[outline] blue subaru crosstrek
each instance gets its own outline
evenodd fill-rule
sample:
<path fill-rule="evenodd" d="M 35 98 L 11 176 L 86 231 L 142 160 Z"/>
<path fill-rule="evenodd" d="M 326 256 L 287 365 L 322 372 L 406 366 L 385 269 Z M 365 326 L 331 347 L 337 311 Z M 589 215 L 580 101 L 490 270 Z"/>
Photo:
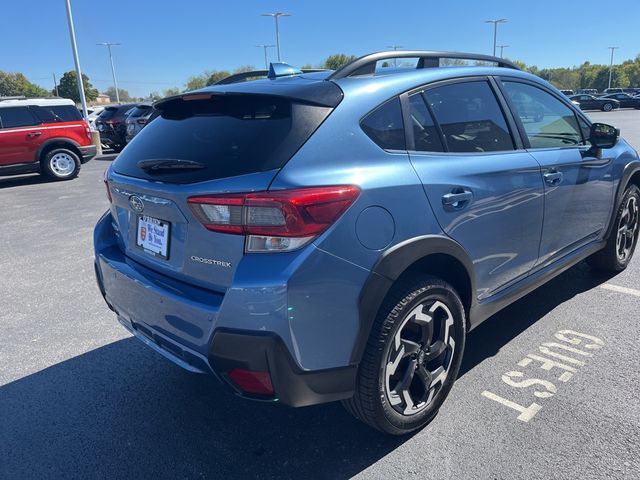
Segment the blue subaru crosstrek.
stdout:
<path fill-rule="evenodd" d="M 488 317 L 585 258 L 593 267 L 616 272 L 628 266 L 638 239 L 640 192 L 640 159 L 612 126 L 592 122 L 553 86 L 501 59 L 479 55 L 413 51 L 367 54 L 334 72 L 303 73 L 283 64 L 273 64 L 267 78 L 211 87 L 158 101 L 158 115 L 124 150 L 104 174 L 111 207 L 95 227 L 96 276 L 103 296 L 121 323 L 142 342 L 189 371 L 213 374 L 242 397 L 297 406 L 340 400 L 353 415 L 381 431 L 398 435 L 420 428 L 433 418 L 448 394 L 460 368 L 466 333 Z M 385 68 L 394 57 L 414 68 Z"/>

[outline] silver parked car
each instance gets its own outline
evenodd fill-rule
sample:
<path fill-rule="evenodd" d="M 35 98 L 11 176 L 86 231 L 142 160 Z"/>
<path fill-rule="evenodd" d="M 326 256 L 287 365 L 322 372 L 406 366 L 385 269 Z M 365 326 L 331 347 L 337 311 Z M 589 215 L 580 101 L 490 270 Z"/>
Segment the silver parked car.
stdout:
<path fill-rule="evenodd" d="M 129 143 L 133 138 L 148 122 L 154 111 L 153 105 L 148 104 L 139 104 L 130 111 L 125 121 L 126 127 L 126 142 Z"/>

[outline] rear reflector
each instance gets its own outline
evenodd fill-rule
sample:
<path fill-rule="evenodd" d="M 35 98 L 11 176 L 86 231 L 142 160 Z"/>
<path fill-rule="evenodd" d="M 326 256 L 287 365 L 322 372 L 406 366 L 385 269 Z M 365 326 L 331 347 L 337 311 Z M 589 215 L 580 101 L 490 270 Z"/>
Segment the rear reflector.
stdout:
<path fill-rule="evenodd" d="M 245 393 L 257 395 L 270 396 L 274 394 L 271 378 L 269 372 L 259 372 L 241 369 L 233 369 L 228 375 L 231 380 Z"/>
<path fill-rule="evenodd" d="M 194 214 L 208 230 L 225 233 L 248 235 L 246 247 L 248 252 L 290 251 L 304 246 L 329 227 L 353 203 L 361 191 L 355 186 L 331 186 L 239 194 L 197 196 L 188 198 L 188 203 Z"/>

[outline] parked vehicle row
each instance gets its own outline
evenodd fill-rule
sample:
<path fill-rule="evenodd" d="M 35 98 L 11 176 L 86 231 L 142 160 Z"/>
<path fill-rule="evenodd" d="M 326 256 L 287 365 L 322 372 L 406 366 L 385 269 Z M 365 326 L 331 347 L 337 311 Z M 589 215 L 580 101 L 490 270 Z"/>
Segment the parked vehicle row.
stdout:
<path fill-rule="evenodd" d="M 84 120 L 72 100 L 56 98 L 50 99 L 32 98 L 26 99 L 0 100 L 0 175 L 8 175 L 39 172 L 57 180 L 67 180 L 78 176 L 81 165 L 95 156 L 96 148 L 92 141 L 89 125 Z"/>
<path fill-rule="evenodd" d="M 120 323 L 142 342 L 188 371 L 213 374 L 238 395 L 258 401 L 300 406 L 340 400 L 354 417 L 387 434 L 401 435 L 422 427 L 432 420 L 450 392 L 461 364 L 468 330 L 585 258 L 595 268 L 617 273 L 628 266 L 639 238 L 640 157 L 613 126 L 593 122 L 571 101 L 546 82 L 503 59 L 475 54 L 389 51 L 363 56 L 335 71 L 304 74 L 293 67 L 273 68 L 267 79 L 219 85 L 167 98 L 156 104 L 158 115 L 109 167 L 104 177 L 110 208 L 95 226 L 95 271 L 101 293 Z M 417 68 L 386 72 L 375 67 L 383 61 L 418 57 Z M 497 66 L 437 68 L 444 57 L 490 62 Z"/>
<path fill-rule="evenodd" d="M 95 120 L 95 126 L 100 134 L 101 142 L 106 146 L 119 153 L 124 147 L 146 124 L 153 112 L 153 107 L 149 104 L 142 104 L 129 103 L 107 106 L 104 109 Z"/>

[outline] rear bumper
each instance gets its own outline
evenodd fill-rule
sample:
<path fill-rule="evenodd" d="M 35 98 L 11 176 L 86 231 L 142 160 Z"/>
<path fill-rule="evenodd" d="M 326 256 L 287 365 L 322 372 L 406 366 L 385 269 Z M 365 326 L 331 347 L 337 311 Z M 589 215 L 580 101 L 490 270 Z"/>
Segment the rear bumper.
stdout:
<path fill-rule="evenodd" d="M 154 308 L 153 287 L 140 285 L 140 279 L 121 263 L 119 267 L 101 255 L 96 261 L 95 270 L 98 286 L 107 304 L 118 316 L 118 321 L 139 340 L 169 360 L 191 372 L 213 374 L 239 396 L 253 400 L 277 402 L 294 407 L 300 407 L 350 398 L 354 393 L 357 370 L 356 365 L 315 371 L 304 371 L 297 365 L 280 337 L 272 332 L 249 331 L 220 328 L 215 330 L 207 356 L 186 346 L 170 335 L 134 318 L 109 296 L 109 286 L 105 284 L 105 277 L 117 278 L 133 298 L 141 298 L 140 287 L 146 290 L 144 304 L 146 308 Z M 229 372 L 236 368 L 260 372 L 269 372 L 275 393 L 273 397 L 253 396 L 242 391 L 229 379 Z M 168 310 L 174 309 L 171 299 L 160 299 Z"/>
<path fill-rule="evenodd" d="M 96 156 L 97 152 L 97 147 L 94 145 L 89 145 L 87 146 L 80 146 L 79 148 L 81 155 L 81 163 L 85 163 L 89 161 Z"/>
<path fill-rule="evenodd" d="M 126 257 L 115 243 L 115 239 L 110 232 L 111 217 L 107 214 L 97 225 L 95 235 L 96 251 L 95 270 L 98 286 L 108 306 L 117 314 L 119 322 L 142 342 L 176 364 L 192 372 L 213 374 L 238 395 L 255 400 L 275 402 L 297 407 L 322 403 L 349 398 L 353 395 L 357 370 L 356 365 L 345 365 L 328 368 L 303 369 L 293 356 L 291 348 L 282 338 L 289 330 L 288 325 L 281 331 L 277 329 L 277 320 L 260 315 L 256 317 L 262 326 L 272 324 L 275 330 L 229 328 L 229 324 L 240 325 L 241 310 L 235 309 L 233 295 L 223 295 L 179 282 L 150 270 Z M 233 368 L 269 373 L 275 394 L 271 397 L 253 396 L 241 391 L 228 377 Z M 319 345 L 329 351 L 331 345 Z M 273 301 L 274 308 L 279 309 L 278 302 Z"/>

